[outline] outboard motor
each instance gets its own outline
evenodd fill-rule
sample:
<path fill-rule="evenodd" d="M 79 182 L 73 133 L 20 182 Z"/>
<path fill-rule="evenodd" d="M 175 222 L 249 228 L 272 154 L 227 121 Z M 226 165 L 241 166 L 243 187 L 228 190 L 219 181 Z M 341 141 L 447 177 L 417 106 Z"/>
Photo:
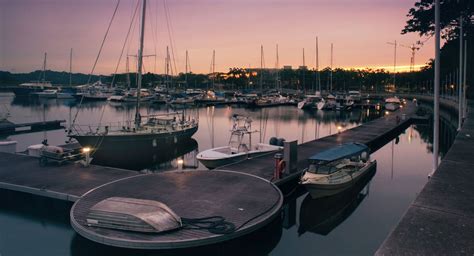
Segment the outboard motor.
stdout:
<path fill-rule="evenodd" d="M 278 138 L 277 140 L 277 144 L 275 145 L 283 147 L 284 146 L 284 142 L 287 141 L 283 138 Z"/>
<path fill-rule="evenodd" d="M 271 137 L 269 141 L 269 144 L 272 145 L 276 146 L 278 142 L 278 138 L 274 137 Z"/>

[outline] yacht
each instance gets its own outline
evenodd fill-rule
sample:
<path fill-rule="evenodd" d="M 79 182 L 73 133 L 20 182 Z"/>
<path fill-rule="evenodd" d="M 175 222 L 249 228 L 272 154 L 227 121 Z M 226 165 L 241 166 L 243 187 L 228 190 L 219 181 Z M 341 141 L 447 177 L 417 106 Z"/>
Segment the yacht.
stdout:
<path fill-rule="evenodd" d="M 57 90 L 51 89 L 47 89 L 49 90 L 44 90 L 40 92 L 38 92 L 32 93 L 35 95 L 41 98 L 56 98 L 57 96 Z"/>
<path fill-rule="evenodd" d="M 336 97 L 330 94 L 325 98 L 327 99 L 322 98 L 320 102 L 317 103 L 317 106 L 318 110 L 332 110 L 336 108 Z"/>
<path fill-rule="evenodd" d="M 304 99 L 302 101 L 298 102 L 298 106 L 297 104 L 298 109 L 309 109 L 316 108 L 318 103 L 322 100 L 321 96 L 317 94 L 313 95 L 306 95 Z"/>
<path fill-rule="evenodd" d="M 370 161 L 369 149 L 366 145 L 358 143 L 347 143 L 329 149 L 319 153 L 309 158 L 310 163 L 308 168 L 304 170 L 300 180 L 300 184 L 304 185 L 313 198 L 318 198 L 335 195 L 349 188 L 367 173 L 372 168 L 376 166 L 376 161 Z"/>

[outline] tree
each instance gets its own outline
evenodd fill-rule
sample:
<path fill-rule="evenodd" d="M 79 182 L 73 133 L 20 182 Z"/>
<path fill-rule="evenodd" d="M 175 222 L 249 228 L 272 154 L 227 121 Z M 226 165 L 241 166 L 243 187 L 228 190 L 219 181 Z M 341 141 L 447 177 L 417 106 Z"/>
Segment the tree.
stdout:
<path fill-rule="evenodd" d="M 459 18 L 462 14 L 464 18 L 463 23 L 466 27 L 466 34 L 472 33 L 472 19 L 474 16 L 474 1 L 470 0 L 440 0 L 441 13 L 440 22 L 442 33 L 442 37 L 448 40 L 453 40 L 459 36 L 459 32 L 458 28 L 459 22 Z M 417 32 L 421 36 L 432 36 L 434 33 L 434 0 L 421 0 L 415 3 L 415 7 L 411 8 L 407 16 L 409 19 L 406 25 L 402 31 L 402 34 L 413 32 Z"/>

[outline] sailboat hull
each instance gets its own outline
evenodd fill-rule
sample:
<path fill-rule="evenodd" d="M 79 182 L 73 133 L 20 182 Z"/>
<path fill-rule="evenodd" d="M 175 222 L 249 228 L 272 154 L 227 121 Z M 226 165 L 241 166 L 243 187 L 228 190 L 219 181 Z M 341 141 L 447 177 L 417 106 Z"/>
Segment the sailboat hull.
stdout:
<path fill-rule="evenodd" d="M 134 133 L 122 135 L 69 135 L 78 141 L 82 147 L 90 147 L 93 151 L 94 157 L 101 158 L 99 157 L 104 156 L 118 152 L 122 152 L 141 149 L 150 147 L 154 149 L 162 148 L 166 151 L 168 147 L 181 142 L 182 141 L 191 138 L 198 128 L 197 126 L 180 131 L 176 131 L 168 133 L 144 134 L 134 134 Z"/>

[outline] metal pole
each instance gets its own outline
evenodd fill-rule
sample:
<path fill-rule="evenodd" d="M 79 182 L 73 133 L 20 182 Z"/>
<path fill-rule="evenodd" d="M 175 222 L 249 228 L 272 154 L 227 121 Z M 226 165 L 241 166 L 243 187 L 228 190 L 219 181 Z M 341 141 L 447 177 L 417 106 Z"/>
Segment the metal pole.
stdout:
<path fill-rule="evenodd" d="M 260 76 L 260 92 L 262 95 L 263 97 L 263 45 L 261 45 L 261 55 Z"/>
<path fill-rule="evenodd" d="M 394 73 L 393 77 L 394 93 L 396 90 L 396 64 L 397 48 L 397 42 L 395 39 L 394 48 Z"/>
<path fill-rule="evenodd" d="M 330 69 L 330 89 L 331 93 L 333 89 L 333 73 L 332 75 L 333 69 L 333 43 L 331 43 L 331 52 Z"/>
<path fill-rule="evenodd" d="M 439 98 L 440 76 L 440 0 L 435 0 L 435 52 L 434 87 L 434 117 L 433 140 L 433 170 L 429 177 L 433 175 L 436 170 L 438 166 L 439 140 Z"/>
<path fill-rule="evenodd" d="M 460 32 L 459 39 L 460 43 L 459 56 L 459 75 L 458 96 L 459 99 L 458 102 L 458 131 L 460 130 L 462 125 L 463 101 L 462 91 L 463 79 L 463 73 L 462 75 L 463 69 L 463 29 L 462 14 L 459 18 L 459 24 Z"/>
<path fill-rule="evenodd" d="M 319 60 L 318 43 L 318 37 L 316 37 L 316 67 L 318 87 L 319 92 L 321 93 L 321 85 L 319 69 Z"/>
<path fill-rule="evenodd" d="M 466 97 L 467 99 L 466 92 L 466 83 L 467 65 L 467 52 L 468 48 L 467 41 L 466 39 L 464 42 L 464 49 L 465 47 L 464 54 L 464 62 L 463 69 L 464 67 L 463 76 L 463 96 L 462 100 L 463 104 L 463 121 L 466 117 L 467 109 L 467 102 Z"/>

